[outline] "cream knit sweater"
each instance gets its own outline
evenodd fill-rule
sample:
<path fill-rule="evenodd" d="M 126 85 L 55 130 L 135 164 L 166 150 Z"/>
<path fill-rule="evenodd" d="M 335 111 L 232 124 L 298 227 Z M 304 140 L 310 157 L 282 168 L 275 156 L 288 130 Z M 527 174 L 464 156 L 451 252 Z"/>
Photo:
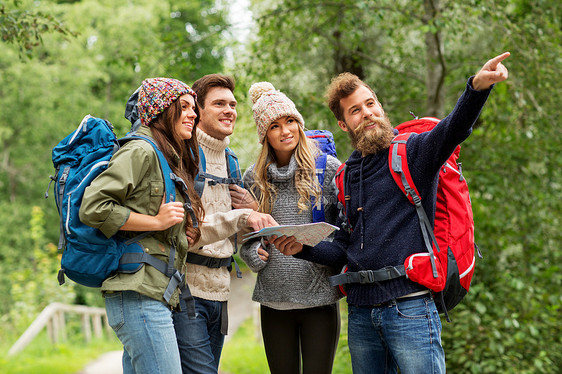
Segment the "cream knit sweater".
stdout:
<path fill-rule="evenodd" d="M 219 184 L 212 186 L 206 184 L 201 198 L 205 213 L 205 218 L 203 224 L 207 227 L 202 231 L 202 241 L 208 242 L 207 234 L 216 237 L 216 241 L 203 247 L 194 246 L 189 248 L 190 252 L 217 258 L 228 258 L 232 255 L 234 250 L 233 235 L 237 232 L 244 230 L 240 234 L 251 231 L 246 226 L 247 219 L 252 210 L 248 209 L 232 209 L 228 185 Z M 193 296 L 214 301 L 228 301 L 230 290 L 230 274 L 225 267 L 216 269 L 188 263 L 186 273 L 188 285 Z M 223 140 L 213 138 L 198 128 L 196 133 L 197 139 L 205 154 L 206 164 L 206 172 L 219 177 L 227 177 L 225 150 L 229 143 L 228 136 Z"/>

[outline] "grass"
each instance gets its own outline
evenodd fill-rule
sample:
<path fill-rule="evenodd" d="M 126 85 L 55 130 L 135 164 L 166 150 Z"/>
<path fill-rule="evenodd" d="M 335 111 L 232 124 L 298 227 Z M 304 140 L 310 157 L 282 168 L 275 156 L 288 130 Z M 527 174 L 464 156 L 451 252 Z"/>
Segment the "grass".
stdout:
<path fill-rule="evenodd" d="M 240 327 L 229 342 L 225 346 L 221 357 L 220 372 L 224 374 L 261 374 L 268 373 L 269 371 L 261 336 L 256 336 L 256 329 L 252 319 L 248 319 Z M 340 337 L 334 363 L 333 374 L 351 374 L 351 362 L 347 345 L 347 304 L 344 301 L 340 302 L 341 318 L 342 323 Z"/>
<path fill-rule="evenodd" d="M 91 361 L 96 359 L 104 352 L 122 349 L 122 345 L 113 333 L 106 332 L 103 338 L 94 339 L 89 343 L 85 343 L 81 334 L 75 335 L 63 343 L 52 344 L 48 338 L 46 332 L 43 331 L 21 352 L 13 356 L 8 356 L 7 353 L 12 343 L 6 343 L 2 342 L 0 346 L 0 373 L 7 374 L 50 374 L 54 373 L 61 374 L 72 374 L 80 371 Z"/>

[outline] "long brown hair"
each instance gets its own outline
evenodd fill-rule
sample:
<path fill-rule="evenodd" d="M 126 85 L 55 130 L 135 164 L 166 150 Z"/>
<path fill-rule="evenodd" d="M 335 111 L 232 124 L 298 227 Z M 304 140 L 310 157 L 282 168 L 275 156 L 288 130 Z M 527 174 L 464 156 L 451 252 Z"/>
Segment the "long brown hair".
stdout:
<path fill-rule="evenodd" d="M 172 171 L 184 181 L 187 186 L 187 193 L 192 205 L 197 221 L 202 223 L 204 216 L 204 209 L 202 205 L 201 200 L 194 187 L 194 179 L 198 172 L 199 158 L 198 143 L 195 135 L 198 122 L 196 118 L 192 132 L 192 137 L 186 140 L 181 138 L 177 131 L 176 126 L 181 116 L 182 110 L 181 104 L 178 98 L 151 122 L 149 126 L 152 130 L 154 138 L 169 164 Z M 188 217 L 186 227 L 192 227 L 193 223 L 190 216 L 186 213 Z M 200 231 L 197 227 L 195 240 L 196 242 L 200 237 Z"/>
<path fill-rule="evenodd" d="M 314 141 L 307 138 L 300 126 L 298 126 L 299 134 L 299 141 L 294 151 L 295 159 L 297 163 L 297 168 L 294 178 L 294 184 L 299 196 L 297 204 L 300 212 L 310 208 L 310 197 L 314 196 L 318 205 L 322 191 L 315 173 L 316 170 L 315 161 L 319 153 L 319 149 Z M 253 171 L 254 175 L 254 184 L 251 189 L 259 204 L 258 211 L 271 214 L 277 192 L 275 186 L 270 182 L 267 174 L 267 170 L 270 165 L 277 162 L 274 150 L 265 137 L 264 142 Z"/>

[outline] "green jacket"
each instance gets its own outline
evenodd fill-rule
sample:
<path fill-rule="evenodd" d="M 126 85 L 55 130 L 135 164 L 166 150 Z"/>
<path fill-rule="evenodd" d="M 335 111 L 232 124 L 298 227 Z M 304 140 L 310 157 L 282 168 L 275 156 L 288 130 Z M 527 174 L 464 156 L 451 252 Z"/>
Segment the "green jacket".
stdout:
<path fill-rule="evenodd" d="M 142 140 L 134 140 L 127 143 L 114 154 L 107 169 L 98 176 L 85 191 L 80 210 L 80 218 L 85 224 L 100 229 L 103 234 L 110 237 L 117 233 L 127 220 L 131 211 L 156 216 L 162 202 L 164 191 L 164 183 L 157 155 L 150 144 Z M 101 292 L 121 291 L 130 290 L 164 302 L 163 295 L 170 279 L 152 266 L 144 266 L 134 274 L 119 273 L 105 280 L 101 288 Z M 184 273 L 188 243 L 183 224 L 177 224 L 168 229 L 149 236 L 139 241 L 146 252 L 167 263 L 171 243 L 175 240 L 176 248 L 175 268 Z M 169 301 L 170 307 L 177 307 L 179 300 L 177 288 Z M 152 131 L 147 127 L 142 125 L 137 134 L 152 137 Z M 176 201 L 184 201 L 182 194 L 176 188 Z M 119 233 L 130 237 L 137 235 L 138 233 L 122 231 Z"/>

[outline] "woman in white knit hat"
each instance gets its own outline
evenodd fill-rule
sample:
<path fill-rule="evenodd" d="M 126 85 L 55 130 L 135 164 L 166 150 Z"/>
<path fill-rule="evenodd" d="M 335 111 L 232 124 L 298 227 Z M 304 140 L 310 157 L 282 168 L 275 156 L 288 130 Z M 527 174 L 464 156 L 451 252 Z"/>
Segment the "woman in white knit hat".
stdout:
<path fill-rule="evenodd" d="M 328 277 L 335 274 L 334 269 L 281 254 L 272 244 L 263 249 L 260 242 L 250 242 L 241 247 L 241 257 L 258 276 L 252 298 L 261 304 L 261 327 L 267 359 L 271 373 L 289 374 L 293 373 L 318 374 L 331 372 L 340 329 L 338 294 L 335 288 L 329 285 Z M 315 159 L 320 153 L 314 142 L 304 135 L 304 119 L 290 99 L 267 82 L 253 84 L 249 91 L 253 102 L 253 113 L 262 149 L 256 164 L 250 167 L 243 176 L 244 186 L 250 190 L 257 200 L 260 212 L 271 214 L 279 224 L 304 224 L 312 222 L 311 196 L 317 201 L 323 198 L 326 221 L 334 224 L 337 216 L 336 197 L 335 189 L 331 182 L 340 163 L 336 158 L 328 155 L 323 188 L 318 184 L 315 171 Z M 240 196 L 233 192 L 233 206 L 237 209 Z"/>

